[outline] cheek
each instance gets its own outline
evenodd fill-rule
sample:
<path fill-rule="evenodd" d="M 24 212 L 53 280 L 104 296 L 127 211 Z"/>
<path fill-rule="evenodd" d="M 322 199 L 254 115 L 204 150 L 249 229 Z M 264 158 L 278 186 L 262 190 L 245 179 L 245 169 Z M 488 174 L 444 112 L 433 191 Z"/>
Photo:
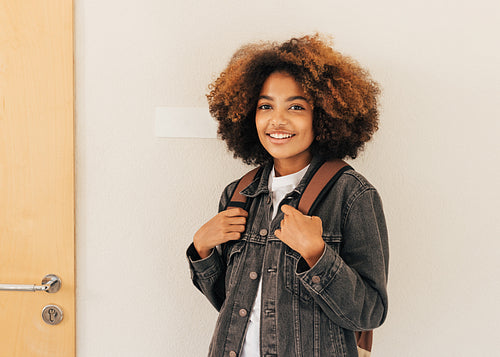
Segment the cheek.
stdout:
<path fill-rule="evenodd" d="M 305 124 L 302 129 L 303 131 L 306 135 L 308 141 L 314 141 L 315 133 L 314 135 L 314 130 L 312 122 L 312 120 L 308 120 Z"/>
<path fill-rule="evenodd" d="M 258 136 L 259 136 L 259 138 L 264 135 L 265 127 L 265 123 L 263 119 L 260 116 L 256 115 L 255 123 Z"/>

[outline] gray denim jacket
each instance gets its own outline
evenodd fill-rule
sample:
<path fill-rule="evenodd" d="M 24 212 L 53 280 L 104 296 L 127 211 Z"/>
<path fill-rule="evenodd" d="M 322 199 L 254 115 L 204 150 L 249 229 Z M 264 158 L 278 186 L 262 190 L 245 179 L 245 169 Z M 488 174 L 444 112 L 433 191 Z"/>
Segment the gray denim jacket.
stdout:
<path fill-rule="evenodd" d="M 371 330 L 381 325 L 386 318 L 388 301 L 386 288 L 389 256 L 387 233 L 381 200 L 375 188 L 361 175 L 352 169 L 345 171 L 318 206 L 313 214 L 321 218 L 323 226 L 323 239 L 327 243 L 323 255 L 311 269 L 300 254 L 285 245 L 273 233 L 279 226 L 284 214 L 279 210 L 274 220 L 269 220 L 272 215 L 271 198 L 268 188 L 268 178 L 272 165 L 266 165 L 261 176 L 257 178 L 241 192 L 251 199 L 246 230 L 239 240 L 229 242 L 213 250 L 209 257 L 201 260 L 192 243 L 187 252 L 193 283 L 220 312 L 209 350 L 210 357 L 238 356 L 242 347 L 250 312 L 255 298 L 260 277 L 262 281 L 261 319 L 260 332 L 261 356 L 279 356 L 283 357 L 300 356 L 358 356 L 354 331 Z M 294 191 L 286 195 L 282 203 L 296 207 L 300 197 L 315 170 L 323 162 L 318 158 L 313 158 L 310 167 Z M 218 211 L 224 210 L 236 186 L 237 180 L 227 186 L 222 195 Z"/>

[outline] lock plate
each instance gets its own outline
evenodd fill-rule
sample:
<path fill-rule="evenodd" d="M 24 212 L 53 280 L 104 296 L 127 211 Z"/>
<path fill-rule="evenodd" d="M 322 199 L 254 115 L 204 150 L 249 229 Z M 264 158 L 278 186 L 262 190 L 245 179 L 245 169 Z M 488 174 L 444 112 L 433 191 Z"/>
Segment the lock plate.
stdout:
<path fill-rule="evenodd" d="M 61 308 L 56 305 L 48 305 L 43 308 L 42 313 L 42 319 L 48 324 L 52 325 L 56 325 L 60 323 L 62 321 L 63 317 L 63 312 Z"/>

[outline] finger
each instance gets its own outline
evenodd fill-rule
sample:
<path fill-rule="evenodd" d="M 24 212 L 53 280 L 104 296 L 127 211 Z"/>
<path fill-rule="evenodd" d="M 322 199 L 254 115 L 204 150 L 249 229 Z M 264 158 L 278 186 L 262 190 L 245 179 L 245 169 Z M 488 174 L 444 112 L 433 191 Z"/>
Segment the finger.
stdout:
<path fill-rule="evenodd" d="M 246 217 L 248 216 L 248 212 L 238 207 L 233 207 L 235 208 L 230 208 L 224 211 L 225 216 L 230 217 L 234 217 L 239 216 Z"/>
<path fill-rule="evenodd" d="M 245 225 L 229 225 L 226 230 L 226 232 L 244 232 L 245 230 Z"/>
<path fill-rule="evenodd" d="M 232 232 L 230 233 L 226 233 L 224 236 L 226 242 L 232 240 L 236 240 L 240 239 L 241 235 L 239 232 Z"/>
<path fill-rule="evenodd" d="M 246 223 L 246 217 L 236 216 L 238 217 L 228 217 L 227 219 L 227 223 L 231 225 L 245 225 Z"/>
<path fill-rule="evenodd" d="M 299 211 L 293 207 L 289 205 L 282 205 L 281 208 L 282 212 L 286 215 L 292 215 L 298 213 L 302 214 Z"/>
<path fill-rule="evenodd" d="M 281 206 L 281 210 L 285 215 L 285 216 L 291 213 L 290 208 L 289 210 L 290 206 L 288 205 L 283 205 Z"/>
<path fill-rule="evenodd" d="M 316 222 L 321 223 L 322 223 L 322 221 L 320 217 L 316 216 L 312 216 L 311 219 Z"/>
<path fill-rule="evenodd" d="M 274 233 L 277 238 L 281 239 L 281 231 L 280 229 L 276 229 Z"/>

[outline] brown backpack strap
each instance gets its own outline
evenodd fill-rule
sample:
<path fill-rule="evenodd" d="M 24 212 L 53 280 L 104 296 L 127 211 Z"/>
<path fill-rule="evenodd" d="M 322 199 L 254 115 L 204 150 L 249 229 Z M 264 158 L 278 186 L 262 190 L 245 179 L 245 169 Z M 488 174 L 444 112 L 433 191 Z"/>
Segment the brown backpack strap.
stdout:
<path fill-rule="evenodd" d="M 231 198 L 229 203 L 227 204 L 226 209 L 230 207 L 239 207 L 244 209 L 248 208 L 246 207 L 247 201 L 247 197 L 239 193 L 245 188 L 252 182 L 259 171 L 262 167 L 257 167 L 246 174 L 240 179 Z"/>
<path fill-rule="evenodd" d="M 298 210 L 304 214 L 307 215 L 314 210 L 314 204 L 320 197 L 322 192 L 326 193 L 336 181 L 343 171 L 352 167 L 342 160 L 337 159 L 335 160 L 327 161 L 316 171 L 303 193 L 298 204 Z"/>
<path fill-rule="evenodd" d="M 361 356 L 369 356 L 371 352 L 373 336 L 373 330 L 368 330 L 370 331 L 356 331 L 355 334 L 356 337 L 359 354 Z"/>

